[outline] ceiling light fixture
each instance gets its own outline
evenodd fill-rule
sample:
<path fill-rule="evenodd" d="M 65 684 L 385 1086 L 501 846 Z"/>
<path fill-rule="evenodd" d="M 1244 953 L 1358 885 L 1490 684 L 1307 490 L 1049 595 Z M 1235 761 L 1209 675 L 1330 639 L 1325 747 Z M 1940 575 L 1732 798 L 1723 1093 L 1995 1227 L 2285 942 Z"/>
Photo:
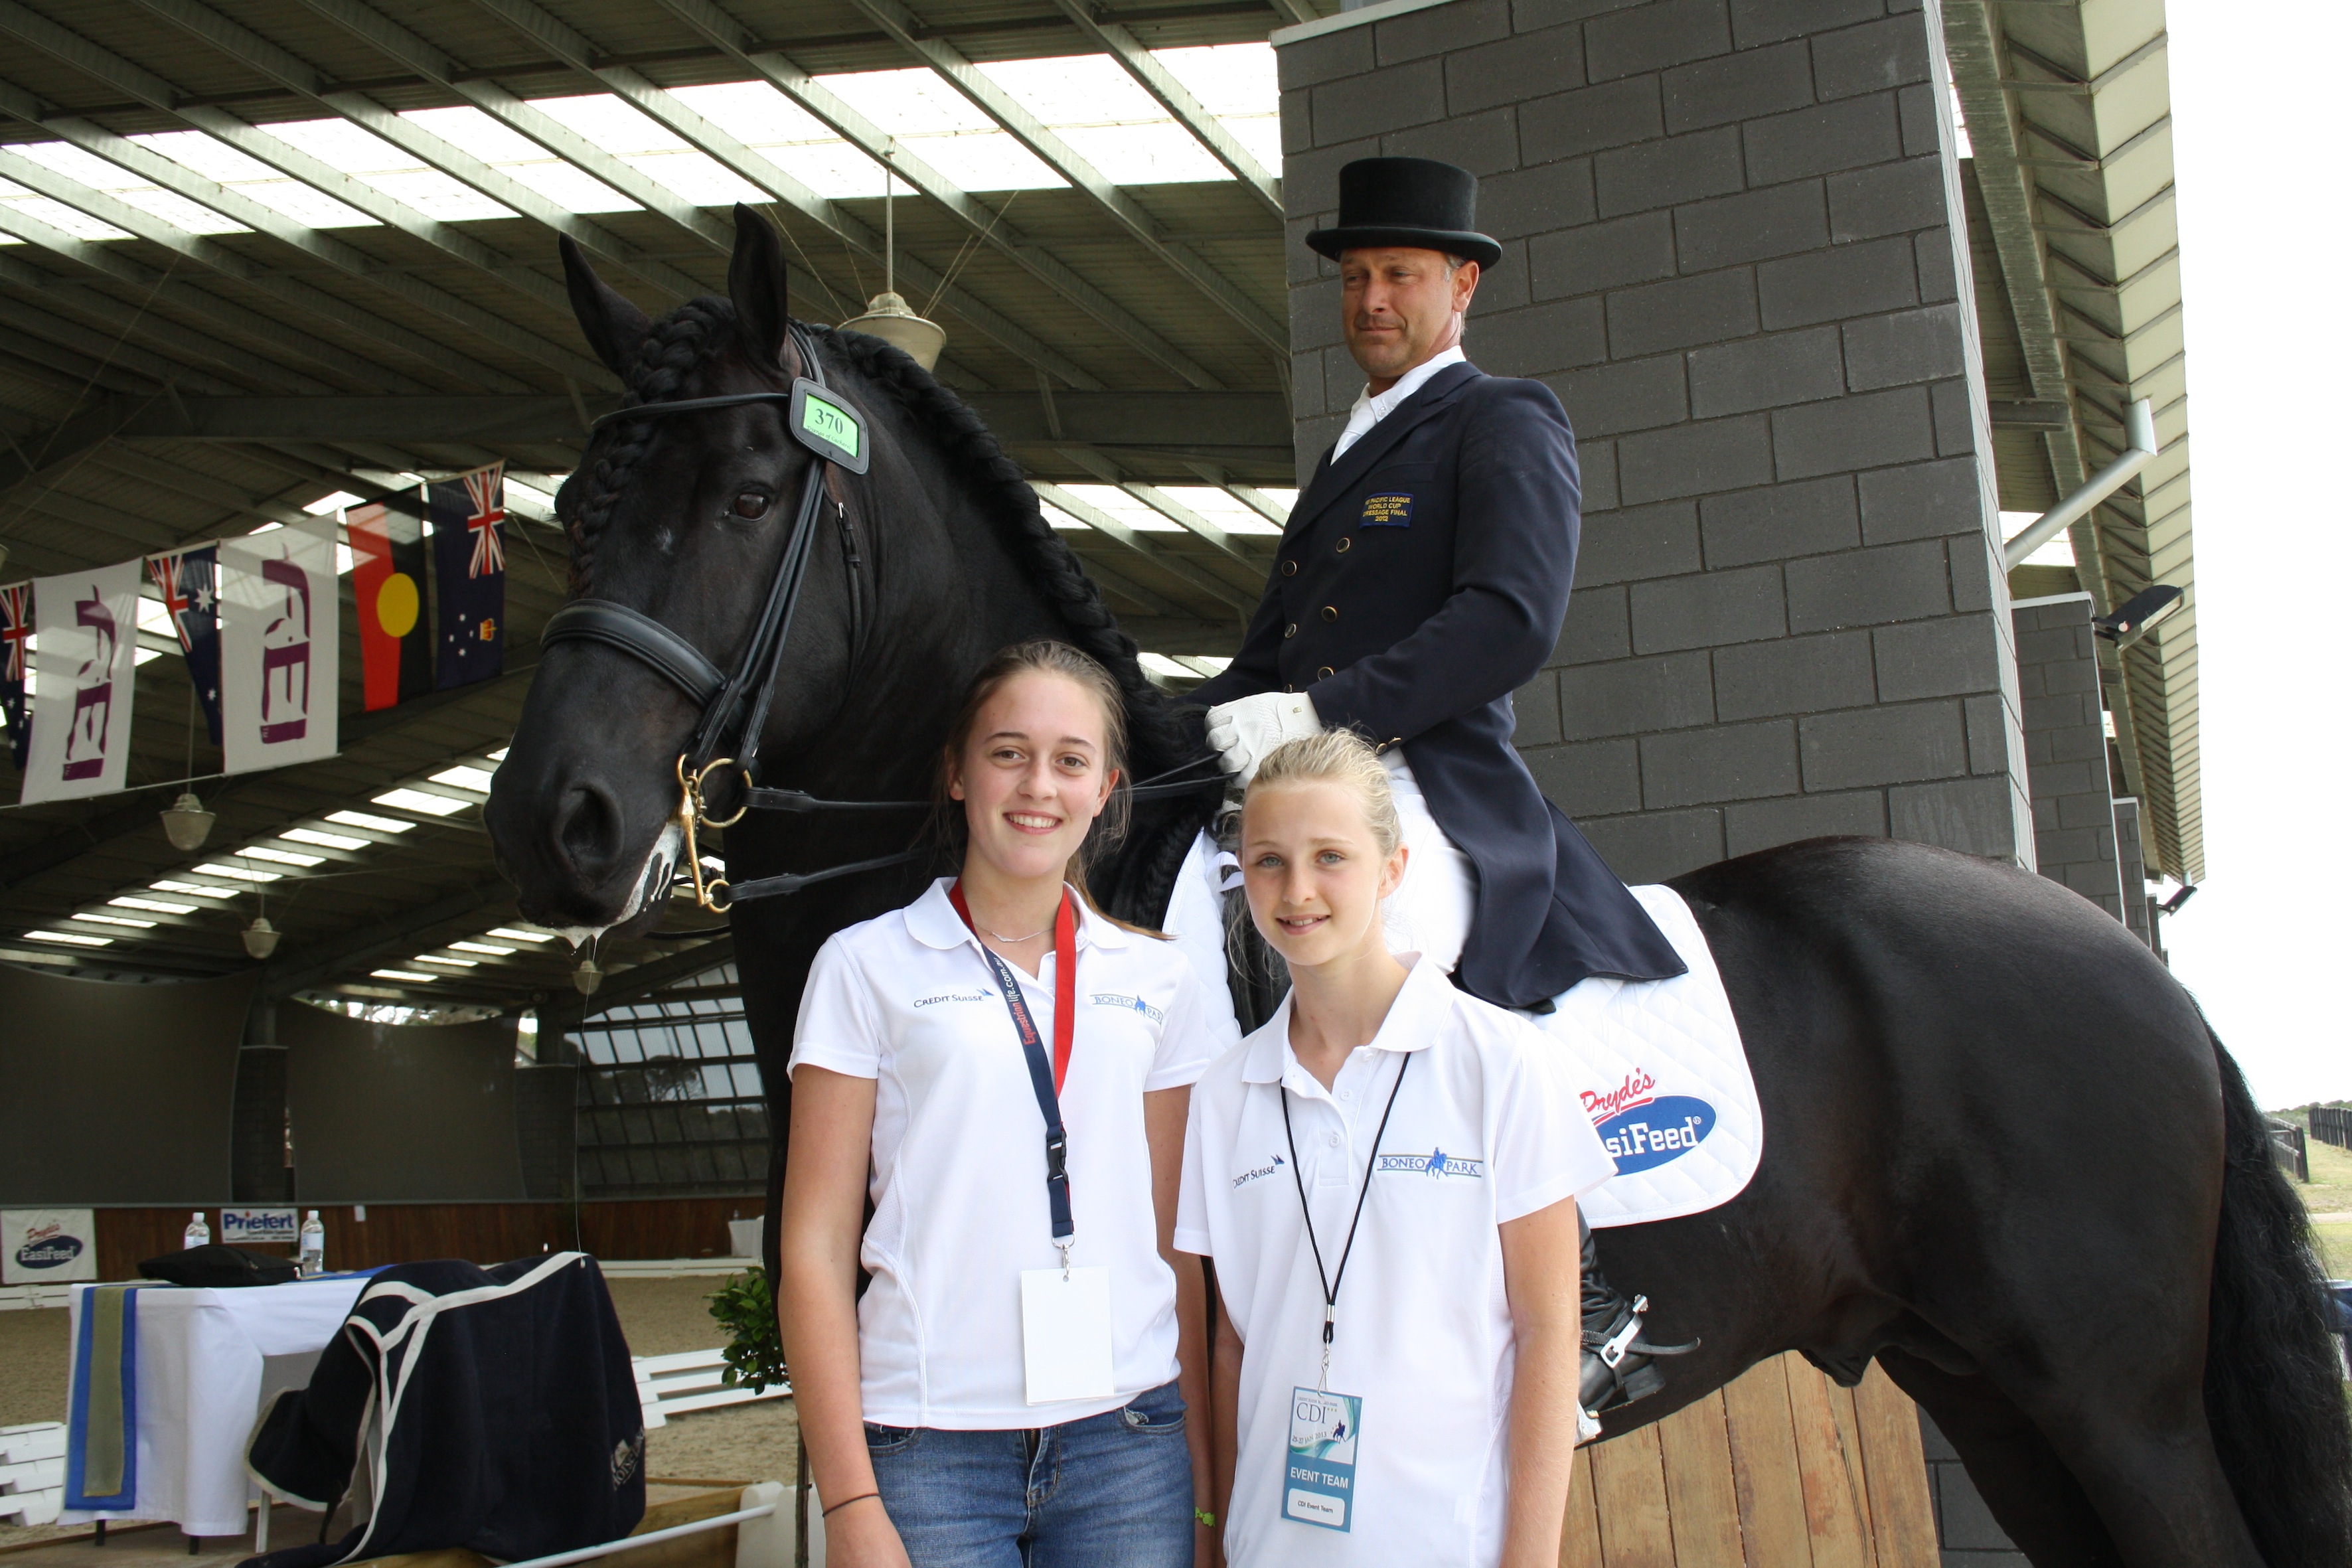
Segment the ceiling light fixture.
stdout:
<path fill-rule="evenodd" d="M 944 329 L 915 313 L 895 289 L 895 175 L 886 167 L 886 289 L 870 300 L 866 312 L 842 323 L 841 330 L 859 332 L 879 338 L 908 354 L 927 372 L 935 370 L 946 336 Z"/>
<path fill-rule="evenodd" d="M 184 791 L 175 799 L 173 805 L 158 813 L 166 836 L 173 847 L 184 853 L 201 849 L 215 822 L 215 815 L 205 809 L 199 797 L 192 791 Z"/>
<path fill-rule="evenodd" d="M 604 976 L 592 959 L 583 957 L 574 971 L 572 978 L 575 990 L 584 997 L 595 994 Z"/>
<path fill-rule="evenodd" d="M 2110 614 L 2095 619 L 2093 624 L 2097 635 L 2121 646 L 2127 645 L 2179 609 L 2186 599 L 2183 589 L 2170 584 L 2156 584 L 2136 595 Z"/>
<path fill-rule="evenodd" d="M 265 917 L 257 916 L 253 922 L 240 932 L 243 944 L 249 956 L 257 962 L 265 962 L 274 953 L 282 935 Z"/>

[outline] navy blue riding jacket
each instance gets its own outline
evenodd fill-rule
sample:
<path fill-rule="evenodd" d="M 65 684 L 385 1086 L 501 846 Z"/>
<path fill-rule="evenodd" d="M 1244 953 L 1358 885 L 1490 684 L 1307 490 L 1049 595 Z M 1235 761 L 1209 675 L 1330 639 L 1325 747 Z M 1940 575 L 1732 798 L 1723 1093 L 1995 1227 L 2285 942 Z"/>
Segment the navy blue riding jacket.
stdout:
<path fill-rule="evenodd" d="M 1560 403 L 1540 382 L 1489 376 L 1465 363 L 1442 370 L 1334 462 L 1328 451 L 1291 513 L 1265 593 L 1234 665 L 1191 695 L 1211 705 L 1268 690 L 1307 691 L 1326 727 L 1352 727 L 1380 746 L 1401 742 L 1434 819 L 1477 870 L 1474 919 L 1456 976 L 1465 990 L 1502 1005 L 1532 1005 L 1595 973 L 1647 980 L 1683 973 L 1681 958 L 1572 823 L 1543 796 L 1514 745 L 1512 692 L 1539 672 L 1554 648 L 1569 599 L 1580 529 L 1580 488 L 1572 434 Z"/>

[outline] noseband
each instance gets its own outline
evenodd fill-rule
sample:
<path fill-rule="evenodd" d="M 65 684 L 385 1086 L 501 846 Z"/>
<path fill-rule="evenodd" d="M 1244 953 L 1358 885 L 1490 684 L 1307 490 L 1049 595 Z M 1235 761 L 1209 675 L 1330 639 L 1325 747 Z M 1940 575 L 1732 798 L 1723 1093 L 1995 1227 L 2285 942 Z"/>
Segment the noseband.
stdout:
<path fill-rule="evenodd" d="M 591 426 L 592 437 L 610 425 L 760 404 L 787 405 L 787 430 L 815 456 L 806 473 L 794 521 L 752 636 L 732 674 L 722 670 L 687 639 L 652 616 L 610 600 L 577 599 L 556 611 L 541 632 L 541 647 L 565 640 L 595 641 L 631 656 L 677 688 L 702 710 L 694 734 L 675 765 L 681 795 L 673 821 L 682 830 L 685 862 L 698 907 L 720 914 L 744 900 L 793 894 L 813 884 L 914 861 L 932 852 L 925 847 L 811 872 L 781 874 L 736 884 L 704 874 L 698 849 L 698 829 L 724 829 L 756 809 L 801 815 L 836 811 L 929 810 L 931 801 L 841 801 L 814 798 L 803 791 L 759 786 L 752 778 L 761 737 L 781 667 L 781 657 L 805 579 L 829 466 L 862 477 L 870 466 L 870 442 L 864 418 L 829 389 L 813 341 L 796 322 L 789 330 L 802 364 L 812 374 L 796 380 L 789 392 L 760 391 L 633 405 L 600 416 Z M 1218 760 L 1213 754 L 1190 762 L 1130 789 L 1130 799 L 1196 792 L 1216 777 L 1180 778 Z M 705 792 L 729 769 L 740 775 L 743 801 L 732 816 L 710 818 Z M 853 542 L 849 547 L 852 574 L 859 563 Z M 853 620 L 858 596 L 853 574 Z"/>

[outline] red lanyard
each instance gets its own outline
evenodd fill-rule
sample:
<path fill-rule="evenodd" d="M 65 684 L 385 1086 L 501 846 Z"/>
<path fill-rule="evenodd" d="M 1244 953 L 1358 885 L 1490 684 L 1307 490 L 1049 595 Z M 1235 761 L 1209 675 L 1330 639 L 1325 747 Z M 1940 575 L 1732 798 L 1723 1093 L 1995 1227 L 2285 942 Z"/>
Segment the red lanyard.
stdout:
<path fill-rule="evenodd" d="M 1057 1095 L 1064 1086 L 1072 1052 L 1076 1013 L 1075 995 L 1076 965 L 1075 945 L 1076 927 L 1075 900 L 1066 887 L 1055 921 L 1055 1019 L 1054 1027 L 1053 1083 Z M 949 896 L 959 915 L 978 938 L 981 932 L 973 921 L 959 882 L 951 886 Z M 1008 997 L 1008 1003 L 1019 1006 L 1017 984 Z M 983 954 L 992 960 L 998 956 L 988 951 L 982 942 Z"/>

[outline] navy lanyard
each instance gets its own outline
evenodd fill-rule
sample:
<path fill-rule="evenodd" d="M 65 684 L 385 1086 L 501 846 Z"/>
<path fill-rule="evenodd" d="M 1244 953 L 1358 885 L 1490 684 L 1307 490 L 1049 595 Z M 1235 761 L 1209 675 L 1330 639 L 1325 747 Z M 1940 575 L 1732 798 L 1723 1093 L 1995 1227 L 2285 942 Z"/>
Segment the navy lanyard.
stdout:
<path fill-rule="evenodd" d="M 1045 1125 L 1045 1163 L 1053 1238 L 1067 1271 L 1074 1232 L 1066 1169 L 1066 1137 L 1058 1105 L 1058 1090 L 1066 1077 L 1073 1045 L 1076 1007 L 1076 924 L 1072 896 L 1065 889 L 1055 924 L 1056 1021 L 1054 1058 L 1050 1064 L 1014 968 L 982 941 L 959 884 L 949 890 L 951 901 L 973 935 L 998 984 L 1024 1050 L 1035 1097 Z"/>
<path fill-rule="evenodd" d="M 1380 1143 L 1412 1055 L 1404 1052 L 1367 1158 L 1367 1167 L 1336 1272 L 1326 1272 L 1307 1198 L 1288 1109 L 1286 1086 L 1277 1083 L 1292 1167 L 1306 1228 L 1327 1303 L 1322 1331 L 1321 1375 L 1318 1388 L 1328 1390 L 1328 1369 L 1336 1325 L 1336 1301 L 1369 1192 L 1370 1177 L 1378 1166 Z"/>

